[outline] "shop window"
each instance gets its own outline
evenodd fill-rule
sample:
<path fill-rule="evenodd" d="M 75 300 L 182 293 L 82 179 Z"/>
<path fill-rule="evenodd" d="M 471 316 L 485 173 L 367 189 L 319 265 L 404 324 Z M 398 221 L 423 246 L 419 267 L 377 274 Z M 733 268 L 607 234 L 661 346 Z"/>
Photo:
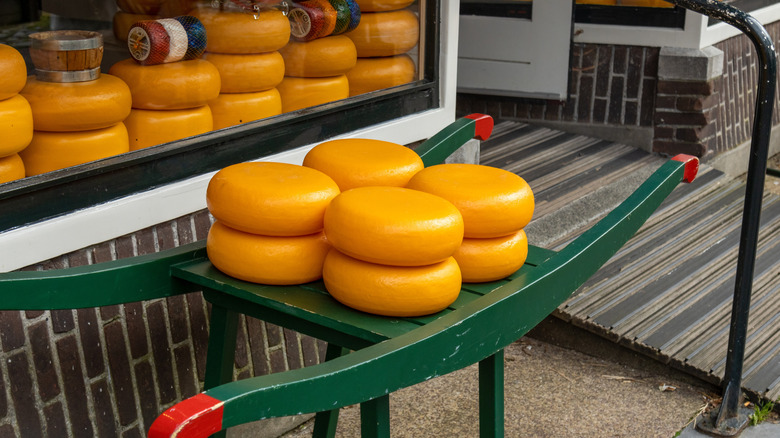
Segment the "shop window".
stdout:
<path fill-rule="evenodd" d="M 187 0 L 42 0 L 29 0 L 0 27 L 0 61 L 21 55 L 27 81 L 0 98 L 1 119 L 21 121 L 2 129 L 6 146 L 0 148 L 0 232 L 219 169 L 229 164 L 259 158 L 380 123 L 440 107 L 439 48 L 440 3 L 435 0 L 307 0 L 300 3 L 274 0 L 218 0 L 202 2 Z M 19 130 L 32 123 L 31 139 Z M 5 169 L 17 169 L 13 177 L 2 177 Z M 30 104 L 30 109 L 23 108 L 21 96 Z M 20 176 L 18 166 L 28 169 Z"/>

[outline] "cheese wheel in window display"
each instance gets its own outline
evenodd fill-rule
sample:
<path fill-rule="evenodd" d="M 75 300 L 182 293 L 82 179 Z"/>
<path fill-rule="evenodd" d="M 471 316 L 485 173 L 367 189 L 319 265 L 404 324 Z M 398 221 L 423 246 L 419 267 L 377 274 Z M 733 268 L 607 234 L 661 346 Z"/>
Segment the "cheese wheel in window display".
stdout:
<path fill-rule="evenodd" d="M 354 44 L 350 38 L 342 35 L 336 35 L 305 42 L 290 41 L 280 52 L 284 59 L 285 71 L 285 76 L 304 77 L 321 77 L 338 76 L 348 73 L 355 65 L 357 61 L 357 52 Z"/>
<path fill-rule="evenodd" d="M 159 11 L 163 0 L 116 0 L 117 7 L 122 11 L 135 14 L 156 15 Z"/>
<path fill-rule="evenodd" d="M 350 90 L 350 96 L 353 96 L 409 83 L 415 80 L 416 69 L 415 64 L 411 57 L 405 54 L 388 57 L 358 58 L 355 67 L 350 70 L 347 74 Z"/>
<path fill-rule="evenodd" d="M 112 30 L 115 37 L 118 41 L 126 42 L 129 30 L 136 23 L 140 21 L 149 21 L 158 19 L 161 17 L 157 15 L 135 14 L 119 10 L 115 13 L 112 20 Z"/>
<path fill-rule="evenodd" d="M 267 10 L 251 14 L 242 12 L 222 11 L 206 7 L 201 7 L 190 13 L 200 20 L 205 27 L 208 38 L 206 52 L 229 53 L 234 54 L 261 53 L 275 51 L 286 45 L 290 37 L 290 24 L 286 16 L 280 10 Z"/>
<path fill-rule="evenodd" d="M 131 151 L 190 137 L 211 131 L 213 123 L 212 114 L 208 104 L 197 108 L 174 110 L 149 110 L 133 109 L 123 122 L 128 130 L 129 146 Z"/>
<path fill-rule="evenodd" d="M 282 112 L 282 103 L 280 94 L 276 88 L 259 92 L 245 93 L 227 93 L 221 94 L 209 103 L 212 111 L 213 125 L 214 130 L 232 126 L 281 114 Z"/>
<path fill-rule="evenodd" d="M 419 24 L 417 16 L 410 11 L 405 9 L 396 11 L 382 12 L 370 12 L 362 13 L 360 24 L 352 31 L 346 34 L 355 44 L 358 57 L 368 57 L 393 56 L 408 52 L 418 44 L 419 34 Z"/>
<path fill-rule="evenodd" d="M 42 81 L 31 75 L 21 93 L 31 105 L 35 131 L 52 131 L 61 132 L 80 131 L 105 128 L 112 126 L 124 120 L 130 113 L 132 99 L 130 90 L 124 81 L 110 74 L 102 74 L 96 80 L 64 83 Z"/>
<path fill-rule="evenodd" d="M 22 158 L 28 176 L 36 175 L 128 152 L 129 148 L 128 134 L 123 122 L 110 127 L 96 130 L 73 132 L 52 132 L 36 131 L 28 147 L 19 153 Z"/>
<path fill-rule="evenodd" d="M 21 158 L 18 154 L 13 154 L 5 157 L 0 157 L 0 184 L 24 178 L 25 176 L 25 170 L 23 162 Z"/>
<path fill-rule="evenodd" d="M 201 59 L 197 59 L 154 65 L 139 65 L 132 57 L 115 63 L 108 72 L 122 79 L 129 87 L 132 97 L 132 107 L 137 109 L 158 110 L 166 110 L 192 108 L 203 106 L 218 96 L 220 89 L 220 80 L 219 73 L 215 66 L 209 62 Z"/>
<path fill-rule="evenodd" d="M 288 112 L 345 99 L 349 97 L 349 85 L 346 75 L 342 75 L 333 77 L 313 78 L 286 77 L 277 87 L 282 99 L 282 112 Z"/>
<path fill-rule="evenodd" d="M 221 82 L 220 93 L 250 93 L 268 90 L 277 86 L 283 79 L 285 72 L 285 62 L 281 54 L 277 51 L 263 53 L 251 54 L 228 54 L 205 52 L 202 58 L 212 63 L 219 71 Z"/>
<path fill-rule="evenodd" d="M 355 0 L 360 8 L 362 12 L 377 12 L 399 10 L 407 7 L 414 3 L 414 0 Z"/>
<path fill-rule="evenodd" d="M 464 238 L 462 243 L 453 256 L 458 263 L 462 273 L 463 281 L 472 283 L 494 281 L 504 278 L 515 272 L 522 267 L 527 257 L 528 245 L 525 232 L 521 230 L 513 234 L 494 238 Z"/>
<path fill-rule="evenodd" d="M 19 93 L 26 83 L 27 77 L 27 69 L 24 58 L 18 50 L 11 46 L 4 44 L 0 44 L 0 73 L 0 100 L 5 100 Z"/>
<path fill-rule="evenodd" d="M 17 94 L 0 102 L 0 157 L 6 156 L 17 153 L 27 147 L 33 136 L 33 117 L 31 108 L 27 100 L 22 96 Z"/>

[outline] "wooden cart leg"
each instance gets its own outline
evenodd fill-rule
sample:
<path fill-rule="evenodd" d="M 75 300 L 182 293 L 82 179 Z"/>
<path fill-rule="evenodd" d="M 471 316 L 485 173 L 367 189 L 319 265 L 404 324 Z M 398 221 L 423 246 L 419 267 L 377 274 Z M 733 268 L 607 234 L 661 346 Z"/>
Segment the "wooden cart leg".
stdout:
<path fill-rule="evenodd" d="M 493 355 L 486 358 L 479 362 L 479 406 L 480 438 L 495 438 L 504 436 L 504 350 L 502 349 Z"/>
<path fill-rule="evenodd" d="M 361 403 L 360 407 L 361 419 L 361 434 L 362 438 L 390 438 L 389 395 L 384 395 L 372 400 Z"/>
<path fill-rule="evenodd" d="M 334 410 L 319 412 L 316 414 L 312 438 L 333 438 L 335 435 L 338 419 L 339 409 L 334 409 Z M 329 343 L 327 347 L 325 359 L 327 361 L 337 358 L 348 353 L 348 350 L 342 347 Z"/>
<path fill-rule="evenodd" d="M 204 383 L 204 389 L 209 389 L 232 380 L 233 373 L 237 332 L 238 314 L 212 303 L 210 322 L 210 330 L 208 344 L 206 369 Z M 226 438 L 226 432 L 224 430 L 211 435 L 212 438 Z"/>

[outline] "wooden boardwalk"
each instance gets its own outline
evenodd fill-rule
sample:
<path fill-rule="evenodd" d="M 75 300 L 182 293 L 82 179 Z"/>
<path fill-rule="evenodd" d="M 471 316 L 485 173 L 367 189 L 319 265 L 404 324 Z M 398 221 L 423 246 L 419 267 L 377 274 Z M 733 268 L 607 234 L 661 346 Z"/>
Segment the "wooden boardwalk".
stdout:
<path fill-rule="evenodd" d="M 744 184 L 704 165 L 695 183 L 681 185 L 629 243 L 555 313 L 557 317 L 702 378 L 719 384 L 724 372 L 744 191 Z M 527 180 L 535 192 L 537 205 L 534 221 L 529 227 L 529 239 L 542 238 L 544 246 L 554 249 L 564 244 L 622 200 L 616 193 L 632 189 L 643 178 L 633 178 L 650 172 L 662 163 L 663 159 L 624 145 L 515 122 L 497 123 L 493 138 L 482 144 L 481 163 L 514 171 Z M 756 263 L 743 382 L 746 391 L 773 399 L 780 395 L 780 198 L 765 194 L 758 252 Z M 570 222 L 556 225 L 557 233 L 549 233 L 550 227 L 536 226 L 545 222 Z M 557 215 L 562 217 L 554 221 L 548 219 Z"/>

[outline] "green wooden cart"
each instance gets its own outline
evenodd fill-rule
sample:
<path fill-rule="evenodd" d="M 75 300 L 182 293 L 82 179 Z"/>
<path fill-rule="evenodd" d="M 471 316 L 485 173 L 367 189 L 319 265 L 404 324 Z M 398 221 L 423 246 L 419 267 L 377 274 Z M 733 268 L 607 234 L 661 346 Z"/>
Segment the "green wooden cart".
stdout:
<path fill-rule="evenodd" d="M 524 267 L 502 281 L 464 285 L 458 299 L 448 309 L 433 315 L 416 318 L 392 318 L 365 314 L 342 305 L 329 296 L 322 282 L 280 287 L 248 283 L 226 276 L 210 264 L 202 241 L 160 253 L 89 266 L 54 271 L 9 273 L 0 275 L 0 289 L 3 293 L 0 310 L 47 310 L 102 306 L 164 297 L 201 290 L 212 306 L 205 386 L 206 390 L 169 408 L 152 424 L 149 437 L 205 437 L 249 421 L 305 413 L 317 413 L 314 436 L 334 436 L 338 409 L 358 402 L 361 406 L 361 426 L 363 437 L 389 437 L 389 393 L 479 362 L 480 436 L 503 437 L 503 349 L 524 335 L 563 302 L 637 231 L 680 181 L 692 181 L 699 167 L 696 157 L 678 156 L 665 163 L 617 208 L 560 252 L 531 246 Z M 315 366 L 231 382 L 238 316 L 240 312 L 329 342 L 325 361 Z M 471 138 L 488 139 L 494 123 L 489 116 L 474 115 L 459 119 L 417 148 L 426 166 L 440 162 Z"/>

